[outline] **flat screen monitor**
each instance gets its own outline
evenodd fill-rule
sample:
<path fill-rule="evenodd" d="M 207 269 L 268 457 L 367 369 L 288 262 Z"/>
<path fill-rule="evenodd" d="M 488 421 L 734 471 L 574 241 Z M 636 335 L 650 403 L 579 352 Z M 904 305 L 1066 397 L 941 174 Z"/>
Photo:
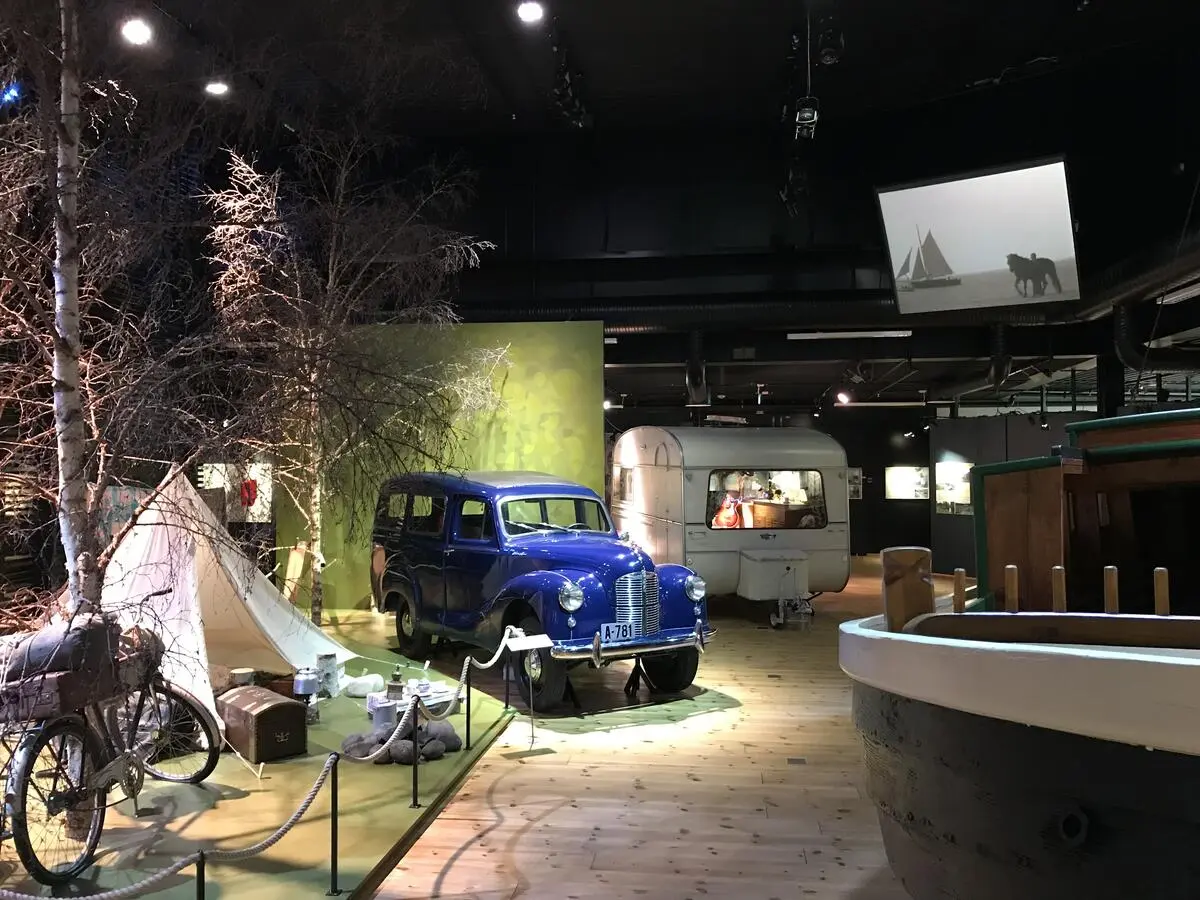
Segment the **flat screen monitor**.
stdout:
<path fill-rule="evenodd" d="M 1079 283 L 1072 216 L 1065 163 L 1061 160 L 876 191 L 896 288 L 898 311 L 905 314 L 1079 300 Z"/>

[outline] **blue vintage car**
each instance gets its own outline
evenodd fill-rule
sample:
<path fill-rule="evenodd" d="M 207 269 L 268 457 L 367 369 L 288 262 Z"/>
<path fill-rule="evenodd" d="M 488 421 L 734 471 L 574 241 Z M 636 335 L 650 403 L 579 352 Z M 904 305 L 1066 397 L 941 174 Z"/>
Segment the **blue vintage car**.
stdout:
<path fill-rule="evenodd" d="M 488 472 L 463 475 L 412 474 L 388 480 L 380 490 L 373 534 L 372 582 L 377 608 L 396 612 L 396 632 L 401 653 L 416 661 L 426 658 L 434 636 L 496 650 L 508 625 L 518 626 L 527 634 L 546 633 L 554 646 L 525 654 L 524 676 L 517 679 L 526 701 L 545 709 L 563 700 L 569 667 L 585 664 L 599 667 L 618 659 L 640 658 L 643 673 L 652 690 L 675 693 L 693 683 L 703 647 L 714 632 L 708 624 L 704 581 L 688 568 L 677 565 L 656 566 L 646 552 L 618 536 L 601 498 L 589 488 L 539 472 Z"/>

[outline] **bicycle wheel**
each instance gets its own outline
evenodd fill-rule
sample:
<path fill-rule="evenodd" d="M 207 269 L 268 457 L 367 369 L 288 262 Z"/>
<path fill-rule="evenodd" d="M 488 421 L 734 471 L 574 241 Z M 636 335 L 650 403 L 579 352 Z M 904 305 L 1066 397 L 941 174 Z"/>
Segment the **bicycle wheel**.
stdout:
<path fill-rule="evenodd" d="M 156 779 L 168 782 L 198 784 L 211 775 L 220 758 L 221 744 L 219 730 L 211 715 L 187 694 L 173 685 L 156 680 L 144 693 L 143 705 L 132 744 L 144 763 L 147 772 Z M 136 696 L 129 703 L 129 716 L 134 715 Z"/>
<path fill-rule="evenodd" d="M 44 885 L 55 886 L 67 884 L 77 878 L 91 866 L 104 824 L 106 788 L 88 788 L 87 783 L 101 764 L 102 755 L 94 733 L 78 717 L 62 717 L 31 731 L 21 739 L 13 759 L 7 787 L 7 809 L 15 847 L 22 864 L 33 878 Z"/>

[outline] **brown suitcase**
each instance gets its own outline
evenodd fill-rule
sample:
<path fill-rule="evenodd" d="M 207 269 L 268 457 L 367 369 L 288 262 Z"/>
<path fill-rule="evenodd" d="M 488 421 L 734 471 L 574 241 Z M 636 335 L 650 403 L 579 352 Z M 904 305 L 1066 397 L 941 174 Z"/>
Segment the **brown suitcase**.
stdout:
<path fill-rule="evenodd" d="M 263 687 L 251 686 L 238 687 L 224 693 L 216 699 L 217 709 L 226 726 L 226 736 L 232 746 L 251 763 L 267 762 L 307 754 L 307 734 L 306 711 L 301 702 L 275 693 Z"/>

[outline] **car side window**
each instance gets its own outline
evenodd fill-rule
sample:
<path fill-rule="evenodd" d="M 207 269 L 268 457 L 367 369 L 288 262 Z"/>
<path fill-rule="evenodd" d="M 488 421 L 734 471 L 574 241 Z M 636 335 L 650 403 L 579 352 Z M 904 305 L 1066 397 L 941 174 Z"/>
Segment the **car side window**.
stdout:
<path fill-rule="evenodd" d="M 414 494 L 408 521 L 408 531 L 413 534 L 428 536 L 439 536 L 443 533 L 445 522 L 446 501 L 444 497 L 437 497 L 426 495 Z"/>
<path fill-rule="evenodd" d="M 495 539 L 495 526 L 489 504 L 482 500 L 470 498 L 462 500 L 459 515 L 458 537 L 463 540 L 478 541 L 490 541 Z"/>
<path fill-rule="evenodd" d="M 389 524 L 402 525 L 407 511 L 408 493 L 394 493 L 387 496 L 383 504 L 382 517 L 389 520 Z"/>

